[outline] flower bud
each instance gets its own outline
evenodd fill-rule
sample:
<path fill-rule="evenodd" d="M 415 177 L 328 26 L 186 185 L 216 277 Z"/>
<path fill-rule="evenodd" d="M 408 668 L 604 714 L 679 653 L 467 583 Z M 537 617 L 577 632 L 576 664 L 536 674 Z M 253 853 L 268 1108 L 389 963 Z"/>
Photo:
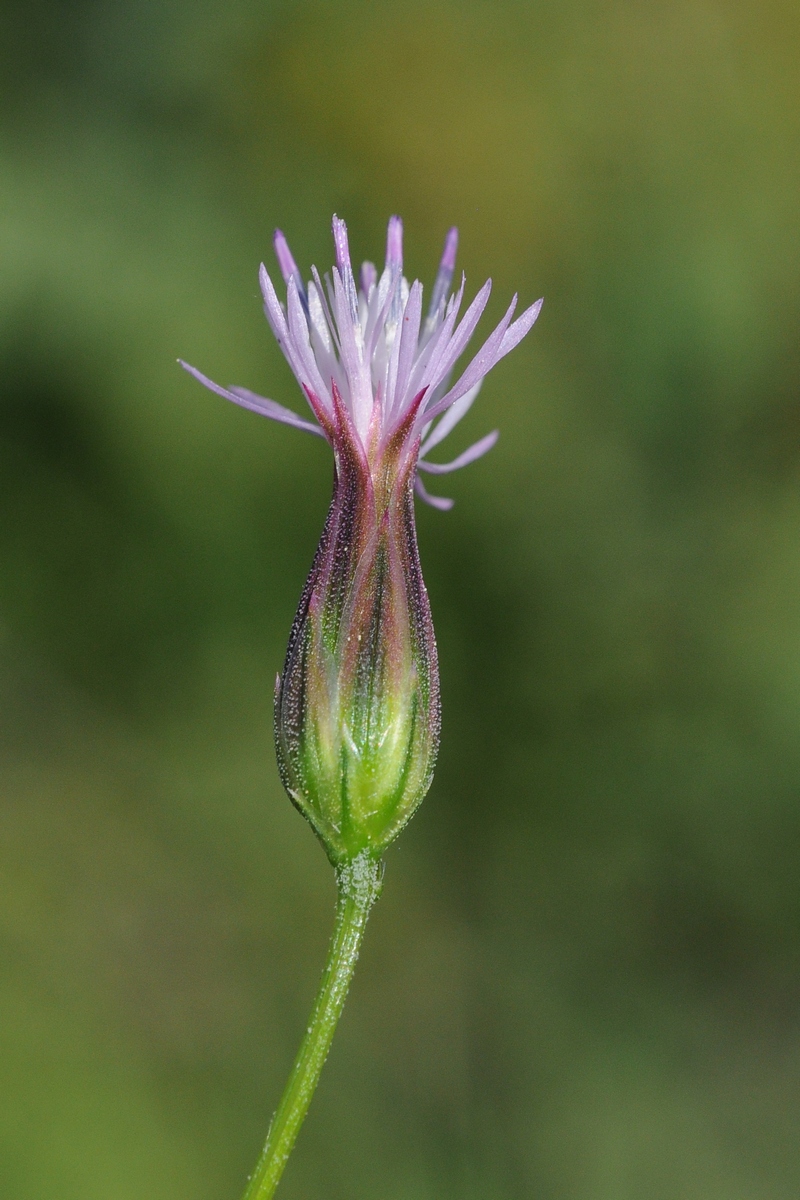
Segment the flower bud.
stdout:
<path fill-rule="evenodd" d="M 278 764 L 287 793 L 315 830 L 334 865 L 346 862 L 366 849 L 379 856 L 411 817 L 429 789 L 439 742 L 440 710 L 436 647 L 427 594 L 420 569 L 414 517 L 413 485 L 419 437 L 413 434 L 415 407 L 385 446 L 375 449 L 372 462 L 337 391 L 328 435 L 335 451 L 334 492 L 323 534 L 293 624 L 283 673 L 276 684 L 275 727 Z"/>

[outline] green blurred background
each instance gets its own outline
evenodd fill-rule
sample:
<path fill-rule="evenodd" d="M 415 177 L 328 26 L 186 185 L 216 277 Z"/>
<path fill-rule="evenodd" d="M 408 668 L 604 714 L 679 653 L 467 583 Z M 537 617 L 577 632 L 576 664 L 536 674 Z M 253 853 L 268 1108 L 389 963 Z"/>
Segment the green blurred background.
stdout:
<path fill-rule="evenodd" d="M 487 329 L 512 293 L 547 300 L 536 330 L 490 377 L 453 450 L 499 425 L 502 438 L 490 457 L 449 481 L 453 513 L 419 512 L 419 540 L 440 643 L 445 734 L 435 784 L 419 816 L 388 856 L 386 881 L 332 1056 L 280 1193 L 287 1200 L 794 1200 L 800 1193 L 800 279 L 800 9 L 786 0 L 570 0 L 307 4 L 298 0 L 6 0 L 0 12 L 0 1187 L 1 1200 L 232 1200 L 240 1195 L 306 1020 L 332 919 L 333 873 L 278 783 L 271 740 L 271 688 L 330 495 L 326 446 L 225 404 L 179 372 L 175 357 L 302 409 L 302 400 L 261 315 L 256 270 L 280 224 L 303 266 L 331 264 L 330 213 L 346 217 L 355 257 L 380 257 L 388 215 L 404 215 L 408 273 L 430 284 L 446 227 L 457 223 L 471 293 L 494 276 Z"/>

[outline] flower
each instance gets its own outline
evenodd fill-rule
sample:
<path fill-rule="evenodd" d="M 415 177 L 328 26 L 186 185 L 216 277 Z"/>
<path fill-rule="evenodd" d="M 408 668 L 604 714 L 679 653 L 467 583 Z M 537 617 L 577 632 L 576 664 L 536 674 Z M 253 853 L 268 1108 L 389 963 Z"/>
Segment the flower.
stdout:
<path fill-rule="evenodd" d="M 426 319 L 422 321 L 422 285 L 417 281 L 410 287 L 402 272 L 402 221 L 396 216 L 389 220 L 385 268 L 379 279 L 373 263 L 363 262 L 357 291 L 350 259 L 345 222 L 333 216 L 336 264 L 324 287 L 316 267 L 306 288 L 282 231 L 275 231 L 275 254 L 288 291 L 285 310 L 263 263 L 259 273 L 266 315 L 278 343 L 307 398 L 316 421 L 305 420 L 278 403 L 240 387 L 222 388 L 186 362 L 180 364 L 205 386 L 221 396 L 272 419 L 326 438 L 334 445 L 336 391 L 364 447 L 380 448 L 414 408 L 412 446 L 421 437 L 415 469 L 415 492 L 436 508 L 449 509 L 453 501 L 427 494 L 418 473 L 445 474 L 471 463 L 491 449 L 499 436 L 494 430 L 449 463 L 430 463 L 423 457 L 447 436 L 470 408 L 488 371 L 522 340 L 539 316 L 541 298 L 512 323 L 517 301 L 515 294 L 505 315 L 453 387 L 448 387 L 452 370 L 473 334 L 490 296 L 491 280 L 486 282 L 456 326 L 465 290 L 464 276 L 457 294 L 448 298 L 454 273 L 458 236 L 455 227 L 448 232 Z"/>
<path fill-rule="evenodd" d="M 180 365 L 213 392 L 268 417 L 326 438 L 334 449 L 334 492 L 322 538 L 292 627 L 285 665 L 275 691 L 275 731 L 279 768 L 290 797 L 311 823 L 335 865 L 349 862 L 365 850 L 378 856 L 413 814 L 430 786 L 439 740 L 439 689 L 435 639 L 417 548 L 412 493 L 436 507 L 447 510 L 454 502 L 427 494 L 418 473 L 445 474 L 476 460 L 494 446 L 498 433 L 492 431 L 449 463 L 432 463 L 424 456 L 442 441 L 469 409 L 487 372 L 523 339 L 538 317 L 541 299 L 513 321 L 517 297 L 453 386 L 449 379 L 487 304 L 492 282 L 486 281 L 458 323 L 466 280 L 451 297 L 458 231 L 449 230 L 426 318 L 422 317 L 422 285 L 416 280 L 410 287 L 402 272 L 402 223 L 397 216 L 389 220 L 385 267 L 379 278 L 374 264 L 364 262 L 356 288 L 344 222 L 333 216 L 336 264 L 323 283 L 315 267 L 306 286 L 282 233 L 276 230 L 274 246 L 288 294 L 285 309 L 263 264 L 259 272 L 265 312 L 275 336 L 306 397 L 314 420 L 303 418 L 279 404 L 240 387 L 222 388 L 186 362 Z"/>

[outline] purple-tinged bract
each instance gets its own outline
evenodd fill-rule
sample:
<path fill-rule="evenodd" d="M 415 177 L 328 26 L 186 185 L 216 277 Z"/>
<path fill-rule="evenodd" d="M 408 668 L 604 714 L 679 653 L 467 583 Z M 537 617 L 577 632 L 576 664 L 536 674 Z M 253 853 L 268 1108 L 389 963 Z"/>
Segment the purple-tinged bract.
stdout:
<path fill-rule="evenodd" d="M 430 786 L 439 740 L 439 691 L 435 639 L 426 590 L 421 576 L 414 520 L 413 492 L 438 508 L 449 508 L 453 501 L 427 495 L 418 473 L 445 474 L 472 462 L 493 447 L 498 435 L 493 431 L 449 463 L 433 463 L 422 457 L 442 441 L 469 409 L 487 372 L 525 336 L 538 316 L 541 300 L 512 321 L 517 299 L 454 384 L 450 377 L 486 306 L 491 286 L 488 280 L 458 322 L 466 281 L 450 296 L 458 238 L 455 229 L 449 231 L 427 314 L 423 319 L 421 283 L 409 285 L 402 273 L 402 222 L 395 216 L 389 221 L 385 267 L 379 278 L 373 263 L 363 263 L 356 288 L 344 222 L 333 218 L 336 264 L 323 283 L 316 269 L 306 286 L 282 233 L 275 232 L 276 257 L 288 291 L 284 307 L 263 264 L 260 275 L 265 311 L 276 338 L 304 392 L 314 418 L 308 421 L 273 401 L 239 387 L 221 388 L 188 364 L 181 364 L 206 387 L 244 407 L 327 438 L 334 452 L 334 492 L 325 527 L 291 632 L 285 666 L 275 691 L 275 730 L 279 768 L 289 795 L 313 826 L 333 862 L 340 865 L 366 850 L 379 856 L 412 815 Z"/>

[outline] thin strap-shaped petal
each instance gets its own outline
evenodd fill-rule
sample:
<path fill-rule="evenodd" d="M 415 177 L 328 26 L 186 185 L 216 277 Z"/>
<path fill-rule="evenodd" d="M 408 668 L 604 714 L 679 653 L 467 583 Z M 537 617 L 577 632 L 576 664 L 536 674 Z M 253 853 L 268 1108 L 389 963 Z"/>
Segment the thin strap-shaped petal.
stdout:
<path fill-rule="evenodd" d="M 388 422 L 391 411 L 394 407 L 394 400 L 397 391 L 396 386 L 399 364 L 399 358 L 401 346 L 401 338 L 395 334 L 392 340 L 386 371 L 386 386 L 387 408 L 386 417 Z"/>
<path fill-rule="evenodd" d="M 376 313 L 382 309 L 385 301 L 394 287 L 402 272 L 398 266 L 391 267 L 387 265 L 382 272 L 378 281 L 372 303 L 374 304 Z M 384 318 L 381 318 L 382 325 Z"/>
<path fill-rule="evenodd" d="M 357 381 L 360 365 L 360 358 L 353 325 L 349 318 L 349 304 L 346 288 L 341 279 L 338 269 L 333 267 L 333 301 L 337 328 L 340 340 L 340 354 L 342 362 L 352 387 Z"/>
<path fill-rule="evenodd" d="M 431 381 L 435 376 L 440 378 L 447 374 L 448 368 L 441 369 L 440 365 L 452 342 L 452 334 L 458 317 L 466 286 L 466 276 L 462 273 L 461 282 L 458 292 L 451 297 L 447 305 L 444 322 L 434 333 L 431 339 L 431 349 L 426 373 Z M 480 293 L 475 298 L 462 319 L 462 325 L 472 313 L 474 308 L 479 302 Z M 479 312 L 476 321 L 481 316 Z"/>
<path fill-rule="evenodd" d="M 308 295 L 309 305 L 309 317 L 312 330 L 317 334 L 321 343 L 329 353 L 333 353 L 333 344 L 328 320 L 326 316 L 321 296 L 316 283 L 312 281 L 309 285 Z"/>
<path fill-rule="evenodd" d="M 229 389 L 233 394 L 235 401 L 241 405 L 261 414 L 308 432 L 315 433 L 327 439 L 325 431 L 315 422 L 310 422 L 298 416 L 294 412 L 275 402 L 262 397 L 248 389 L 237 386 L 233 386 Z"/>
<path fill-rule="evenodd" d="M 275 334 L 288 332 L 285 321 L 285 313 L 265 266 L 262 262 L 259 269 L 259 281 L 263 297 L 265 313 Z"/>
<path fill-rule="evenodd" d="M 495 430 L 485 436 L 462 453 L 449 463 L 441 464 L 428 463 L 420 459 L 417 465 L 419 470 L 432 474 L 446 474 L 466 466 L 480 458 L 493 448 L 499 438 L 499 431 Z"/>
<path fill-rule="evenodd" d="M 371 288 L 377 283 L 377 271 L 374 263 L 368 261 L 364 261 L 361 266 L 359 284 L 360 282 L 360 288 L 366 300 L 369 301 Z"/>
<path fill-rule="evenodd" d="M 325 395 L 327 389 L 320 373 L 318 363 L 310 344 L 308 323 L 306 315 L 307 309 L 303 308 L 299 291 L 295 277 L 291 276 L 288 282 L 287 293 L 287 305 L 288 325 L 294 348 L 304 367 L 307 381 L 318 396 Z"/>
<path fill-rule="evenodd" d="M 495 360 L 497 362 L 514 348 L 530 330 L 538 317 L 543 303 L 543 297 L 532 305 L 515 321 L 509 327 L 504 336 Z"/>
<path fill-rule="evenodd" d="M 424 346 L 415 367 L 409 387 L 413 394 L 422 386 L 427 386 L 433 383 L 435 389 L 448 373 L 448 369 L 440 370 L 440 365 L 450 345 L 452 331 L 458 316 L 466 284 L 466 277 L 462 275 L 462 281 L 458 292 L 448 303 L 444 322 L 436 328 Z"/>
<path fill-rule="evenodd" d="M 420 450 L 420 455 L 424 456 L 428 451 L 443 441 L 469 410 L 478 394 L 484 381 L 480 380 L 465 395 L 456 401 L 442 416 L 434 428 L 423 441 Z"/>
<path fill-rule="evenodd" d="M 329 326 L 330 332 L 334 342 L 338 349 L 340 341 L 337 328 L 330 305 L 326 289 L 323 284 L 316 266 L 312 266 L 312 273 L 316 286 L 319 299 Z M 329 282 L 327 275 L 326 282 Z"/>
<path fill-rule="evenodd" d="M 402 270 L 403 262 L 403 224 L 400 216 L 392 215 L 389 220 L 387 230 L 386 255 L 385 261 L 386 267 Z"/>
<path fill-rule="evenodd" d="M 317 286 L 312 279 L 308 287 L 311 348 L 321 377 L 326 380 L 335 379 L 340 390 L 345 386 L 342 371 L 335 351 L 330 329 L 322 304 Z M 332 408 L 332 400 L 329 381 L 323 392 L 327 407 Z"/>
<path fill-rule="evenodd" d="M 301 274 L 284 235 L 280 229 L 276 229 L 273 238 L 273 244 L 276 257 L 284 281 L 287 286 L 291 278 L 295 279 L 300 300 L 307 313 L 308 304 L 303 281 Z"/>
<path fill-rule="evenodd" d="M 497 360 L 498 351 L 515 310 L 517 299 L 515 294 L 504 317 L 474 357 L 456 384 L 424 414 L 425 418 L 430 419 L 442 412 L 463 395 L 489 372 Z"/>
<path fill-rule="evenodd" d="M 452 508 L 455 502 L 450 498 L 434 496 L 428 493 L 418 475 L 416 475 L 414 485 L 414 491 L 423 501 L 433 507 L 442 511 L 447 511 Z"/>
<path fill-rule="evenodd" d="M 333 236 L 338 270 L 344 290 L 351 319 L 354 324 L 358 322 L 358 309 L 357 292 L 352 267 L 346 226 L 345 222 L 334 215 L 332 219 Z"/>
<path fill-rule="evenodd" d="M 326 292 L 331 310 L 335 315 L 337 311 L 336 306 L 335 291 L 330 271 L 325 272 L 324 279 Z M 338 329 L 338 317 L 337 319 L 337 331 Z M 332 271 L 336 270 L 335 266 Z"/>
<path fill-rule="evenodd" d="M 365 332 L 365 354 L 368 360 L 372 358 L 380 335 L 383 331 L 390 309 L 394 302 L 394 297 L 399 290 L 400 282 L 400 275 L 398 271 L 394 276 L 389 278 L 386 296 L 382 299 L 379 291 L 373 299 L 375 306 L 375 320 L 369 319 Z"/>
<path fill-rule="evenodd" d="M 369 364 L 362 361 L 362 346 L 358 345 L 361 335 L 360 326 L 356 327 L 348 319 L 348 301 L 345 288 L 337 268 L 333 268 L 334 297 L 341 348 L 341 357 L 349 385 L 351 413 L 359 433 L 364 434 L 368 425 L 373 401 Z"/>
<path fill-rule="evenodd" d="M 429 372 L 443 378 L 450 372 L 469 341 L 488 302 L 492 284 L 489 278 L 476 295 L 447 345 L 442 347 L 441 352 L 434 357 L 429 365 Z"/>
<path fill-rule="evenodd" d="M 390 218 L 387 230 L 386 254 L 385 265 L 392 273 L 402 277 L 403 257 L 403 224 L 401 218 L 395 215 Z M 393 293 L 390 320 L 399 321 L 404 301 L 400 288 Z"/>
<path fill-rule="evenodd" d="M 387 396 L 388 415 L 389 420 L 401 403 L 406 391 L 417 346 L 421 319 L 422 297 L 422 287 L 418 280 L 411 287 L 408 301 L 401 318 L 399 335 L 400 345 L 396 382 L 393 396 Z"/>
<path fill-rule="evenodd" d="M 286 317 L 266 268 L 261 264 L 259 276 L 264 303 L 264 310 L 277 342 L 288 362 L 290 367 L 301 386 L 311 383 L 301 358 L 295 346 L 287 324 Z"/>
<path fill-rule="evenodd" d="M 282 423 L 324 437 L 326 436 L 319 425 L 300 418 L 297 414 L 274 401 L 260 396 L 246 389 L 238 387 L 227 389 L 215 383 L 191 365 L 179 359 L 179 364 L 191 375 L 208 389 L 238 405 Z"/>
<path fill-rule="evenodd" d="M 430 324 L 435 318 L 441 303 L 446 300 L 451 284 L 454 273 L 458 240 L 458 229 L 454 227 L 448 231 L 446 238 L 442 257 L 432 291 L 431 300 L 427 319 Z"/>

